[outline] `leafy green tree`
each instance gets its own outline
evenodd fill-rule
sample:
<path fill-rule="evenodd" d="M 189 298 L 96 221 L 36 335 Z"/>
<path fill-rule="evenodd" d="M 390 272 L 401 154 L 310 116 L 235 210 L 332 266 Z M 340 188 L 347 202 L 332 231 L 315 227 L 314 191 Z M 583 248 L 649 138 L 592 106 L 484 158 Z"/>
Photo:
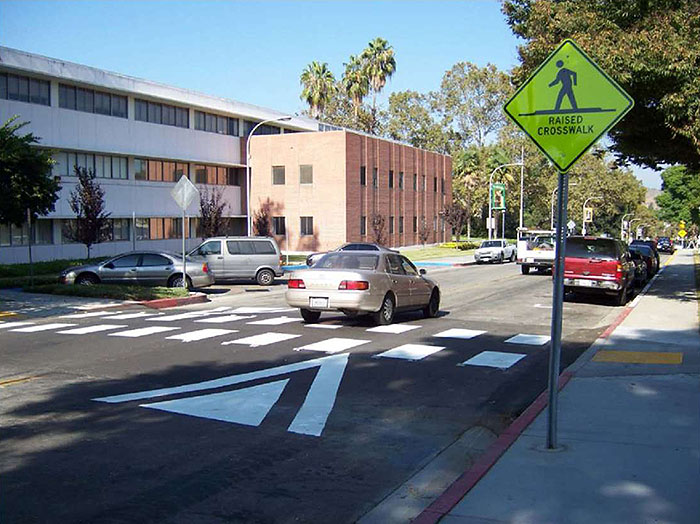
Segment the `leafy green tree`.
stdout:
<path fill-rule="evenodd" d="M 489 135 L 499 130 L 506 123 L 502 108 L 511 91 L 508 76 L 490 63 L 481 68 L 469 62 L 459 62 L 444 74 L 439 92 L 436 97 L 436 104 L 444 119 L 444 125 L 459 134 L 461 147 L 465 147 L 471 143 L 481 147 L 485 145 Z"/>
<path fill-rule="evenodd" d="M 361 53 L 361 59 L 364 64 L 365 73 L 369 81 L 369 85 L 373 95 L 372 108 L 372 113 L 376 120 L 377 110 L 376 97 L 384 87 L 387 80 L 393 75 L 396 70 L 396 64 L 393 47 L 389 46 L 387 40 L 378 37 L 368 43 L 368 47 Z"/>
<path fill-rule="evenodd" d="M 16 123 L 17 117 L 13 117 L 0 127 L 0 188 L 0 223 L 20 225 L 26 221 L 28 208 L 35 219 L 38 215 L 45 215 L 53 211 L 61 188 L 58 180 L 51 176 L 53 161 L 49 151 L 35 147 L 40 140 L 31 133 L 21 135 L 17 133 L 26 123 Z"/>
<path fill-rule="evenodd" d="M 389 98 L 389 106 L 386 127 L 386 133 L 390 138 L 411 144 L 412 146 L 442 153 L 448 153 L 450 149 L 450 135 L 439 121 L 439 116 L 433 111 L 430 96 L 413 91 L 393 92 Z"/>
<path fill-rule="evenodd" d="M 564 38 L 572 38 L 635 99 L 635 107 L 610 133 L 611 144 L 621 160 L 656 167 L 660 164 L 685 164 L 694 169 L 700 165 L 700 76 L 697 71 L 700 60 L 700 3 L 696 0 L 635 0 L 613 1 L 587 0 L 504 0 L 503 10 L 514 33 L 525 40 L 525 44 L 519 47 L 521 65 L 514 70 L 514 83 L 520 85 Z"/>
<path fill-rule="evenodd" d="M 69 198 L 69 203 L 72 210 L 76 215 L 76 219 L 73 224 L 64 227 L 64 235 L 71 240 L 85 245 L 87 250 L 87 258 L 89 259 L 92 245 L 103 242 L 109 238 L 108 222 L 110 214 L 105 212 L 105 206 L 104 191 L 97 181 L 94 170 L 75 166 L 74 169 L 78 182 L 76 186 L 71 192 Z"/>
<path fill-rule="evenodd" d="M 203 238 L 208 238 L 218 236 L 224 233 L 228 221 L 223 216 L 228 205 L 223 198 L 223 191 L 219 188 L 210 190 L 205 188 L 204 190 L 200 190 L 200 226 Z"/>
<path fill-rule="evenodd" d="M 317 118 L 322 115 L 326 106 L 336 91 L 336 84 L 335 79 L 332 73 L 329 69 L 327 63 L 321 63 L 313 60 L 304 70 L 301 75 L 300 81 L 303 88 L 300 97 L 309 105 L 312 118 Z"/>
<path fill-rule="evenodd" d="M 662 193 L 657 197 L 656 201 L 659 207 L 659 218 L 677 228 L 679 221 L 692 222 L 700 226 L 700 174 L 692 171 L 683 166 L 673 166 L 662 172 Z"/>

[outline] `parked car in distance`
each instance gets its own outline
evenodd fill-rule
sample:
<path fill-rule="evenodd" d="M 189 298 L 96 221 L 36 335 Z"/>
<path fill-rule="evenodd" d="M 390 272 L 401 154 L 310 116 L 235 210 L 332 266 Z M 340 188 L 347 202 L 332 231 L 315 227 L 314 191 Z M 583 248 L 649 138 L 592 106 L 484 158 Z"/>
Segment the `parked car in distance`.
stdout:
<path fill-rule="evenodd" d="M 240 279 L 253 279 L 260 285 L 271 285 L 274 281 L 275 276 L 279 277 L 283 275 L 281 254 L 275 239 L 271 237 L 215 237 L 204 240 L 198 247 L 191 251 L 190 255 L 197 255 L 205 258 L 217 281 Z"/>
<path fill-rule="evenodd" d="M 436 317 L 439 311 L 440 292 L 437 284 L 424 276 L 425 270 L 418 270 L 405 256 L 387 251 L 339 251 L 326 254 L 311 268 L 294 271 L 290 276 L 285 297 L 289 306 L 300 308 L 301 315 L 306 322 L 312 323 L 318 321 L 322 312 L 340 311 L 347 315 L 371 314 L 376 324 L 391 324 L 397 311 L 422 310 L 425 317 Z"/>
<path fill-rule="evenodd" d="M 657 267 L 660 267 L 660 257 L 658 249 L 657 242 L 653 240 L 646 240 L 636 239 L 631 242 L 630 246 L 635 245 L 644 245 L 649 246 L 652 250 L 655 256 L 657 263 Z"/>
<path fill-rule="evenodd" d="M 648 262 L 644 256 L 639 252 L 630 250 L 631 257 L 635 265 L 635 284 L 638 288 L 644 286 L 649 279 L 648 266 Z"/>
<path fill-rule="evenodd" d="M 156 286 L 183 287 L 183 272 L 182 255 L 164 251 L 134 251 L 122 254 L 97 264 L 72 267 L 64 270 L 59 277 L 60 283 L 81 285 L 110 284 Z M 199 288 L 209 286 L 214 283 L 214 276 L 210 270 L 207 261 L 200 257 L 187 256 L 186 262 L 187 288 Z"/>
<path fill-rule="evenodd" d="M 308 255 L 306 259 L 306 266 L 311 267 L 317 262 L 326 254 L 330 252 L 347 251 L 381 251 L 398 253 L 398 251 L 373 243 L 346 243 L 342 245 L 334 250 L 327 252 L 319 252 Z"/>
<path fill-rule="evenodd" d="M 657 247 L 659 252 L 664 252 L 670 254 L 674 254 L 675 250 L 673 243 L 669 237 L 657 237 Z"/>
<path fill-rule="evenodd" d="M 630 253 L 635 254 L 635 253 L 639 254 L 645 262 L 647 266 L 647 273 L 650 278 L 657 273 L 659 267 L 657 259 L 651 247 L 647 245 L 641 244 L 633 244 L 629 246 Z"/>
<path fill-rule="evenodd" d="M 477 264 L 488 262 L 496 262 L 501 263 L 507 260 L 512 262 L 515 261 L 517 254 L 516 246 L 512 244 L 508 244 L 507 240 L 484 240 L 475 252 L 474 257 Z"/>
<path fill-rule="evenodd" d="M 634 288 L 636 268 L 628 249 L 624 243 L 615 239 L 577 236 L 567 238 L 565 250 L 564 292 L 579 292 L 611 295 L 615 297 L 617 305 L 624 305 L 627 301 L 629 292 Z"/>

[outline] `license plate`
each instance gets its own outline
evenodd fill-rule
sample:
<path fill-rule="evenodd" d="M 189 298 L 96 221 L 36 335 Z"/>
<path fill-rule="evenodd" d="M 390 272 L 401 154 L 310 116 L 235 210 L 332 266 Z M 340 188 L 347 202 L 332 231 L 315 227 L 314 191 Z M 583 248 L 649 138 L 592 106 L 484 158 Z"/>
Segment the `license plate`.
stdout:
<path fill-rule="evenodd" d="M 535 262 L 534 261 L 534 258 L 528 258 L 527 257 L 526 262 L 531 263 Z"/>
<path fill-rule="evenodd" d="M 329 303 L 329 299 L 327 298 L 314 297 L 310 297 L 310 307 L 313 308 L 328 308 Z"/>

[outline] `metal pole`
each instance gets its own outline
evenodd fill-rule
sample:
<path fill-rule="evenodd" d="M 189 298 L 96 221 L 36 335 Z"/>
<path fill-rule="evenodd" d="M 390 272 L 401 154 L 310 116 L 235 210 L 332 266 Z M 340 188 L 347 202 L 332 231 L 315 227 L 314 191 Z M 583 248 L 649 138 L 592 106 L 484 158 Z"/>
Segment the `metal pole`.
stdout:
<path fill-rule="evenodd" d="M 185 234 L 185 221 L 186 219 L 185 210 L 183 207 L 182 220 L 182 250 L 183 256 L 182 254 L 183 262 L 183 288 L 187 289 L 187 284 L 186 261 L 186 257 Z"/>
<path fill-rule="evenodd" d="M 564 264 L 566 240 L 565 225 L 567 221 L 568 177 L 567 173 L 559 173 L 558 184 L 558 197 L 555 260 L 553 286 L 553 298 L 549 366 L 548 389 L 547 437 L 546 442 L 547 449 L 557 449 L 557 406 L 558 382 L 561 354 L 561 339 L 562 325 Z"/>
<path fill-rule="evenodd" d="M 625 221 L 625 217 L 632 215 L 633 217 L 633 213 L 628 213 L 624 214 L 621 220 L 621 228 L 620 233 L 621 231 L 620 240 L 625 240 L 625 231 L 624 227 Z"/>
<path fill-rule="evenodd" d="M 488 239 L 491 240 L 492 238 L 492 227 L 493 225 L 491 215 L 492 217 L 492 184 L 493 172 L 490 177 L 488 194 L 489 204 L 489 213 L 487 222 L 488 230 Z"/>
<path fill-rule="evenodd" d="M 30 286 L 34 286 L 34 273 L 33 269 L 32 246 L 32 230 L 31 211 L 28 207 L 27 210 L 28 232 L 29 271 L 30 273 Z"/>
<path fill-rule="evenodd" d="M 519 224 L 519 228 L 521 231 L 523 227 L 524 199 L 524 147 L 521 147 L 521 166 L 520 189 L 520 203 Z"/>
<path fill-rule="evenodd" d="M 502 240 L 505 240 L 505 220 L 506 212 L 505 208 L 502 212 Z"/>
<path fill-rule="evenodd" d="M 135 251 L 136 249 L 136 229 L 135 216 L 135 212 L 132 211 L 132 250 Z"/>

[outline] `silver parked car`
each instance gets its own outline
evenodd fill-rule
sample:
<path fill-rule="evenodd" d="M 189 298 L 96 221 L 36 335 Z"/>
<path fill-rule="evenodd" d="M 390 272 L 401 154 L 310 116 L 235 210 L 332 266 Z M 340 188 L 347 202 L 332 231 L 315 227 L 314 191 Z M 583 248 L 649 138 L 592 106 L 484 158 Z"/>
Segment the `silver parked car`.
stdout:
<path fill-rule="evenodd" d="M 91 285 L 100 283 L 109 284 L 182 287 L 183 281 L 182 255 L 164 251 L 134 251 L 117 256 L 97 264 L 72 267 L 65 270 L 59 276 L 60 282 L 66 284 Z M 188 288 L 198 288 L 213 285 L 214 277 L 205 260 L 197 257 L 188 257 L 186 270 Z"/>
<path fill-rule="evenodd" d="M 474 257 L 477 264 L 485 262 L 495 262 L 502 263 L 507 260 L 514 262 L 518 253 L 515 245 L 509 243 L 505 240 L 484 240 L 475 252 Z"/>
<path fill-rule="evenodd" d="M 281 254 L 275 239 L 271 237 L 216 237 L 207 239 L 189 254 L 205 257 L 218 282 L 229 279 L 255 279 L 259 285 L 271 285 L 274 281 L 275 276 L 283 276 L 283 270 L 281 264 Z"/>
<path fill-rule="evenodd" d="M 360 314 L 371 314 L 377 324 L 391 324 L 397 311 L 421 310 L 426 317 L 436 317 L 439 311 L 440 292 L 436 283 L 424 276 L 425 270 L 418 270 L 407 258 L 397 253 L 370 251 L 339 251 L 326 254 L 312 268 L 295 271 L 291 274 L 285 298 L 290 306 L 300 308 L 301 315 L 306 322 L 316 322 L 323 311 L 340 311 L 349 316 Z"/>

